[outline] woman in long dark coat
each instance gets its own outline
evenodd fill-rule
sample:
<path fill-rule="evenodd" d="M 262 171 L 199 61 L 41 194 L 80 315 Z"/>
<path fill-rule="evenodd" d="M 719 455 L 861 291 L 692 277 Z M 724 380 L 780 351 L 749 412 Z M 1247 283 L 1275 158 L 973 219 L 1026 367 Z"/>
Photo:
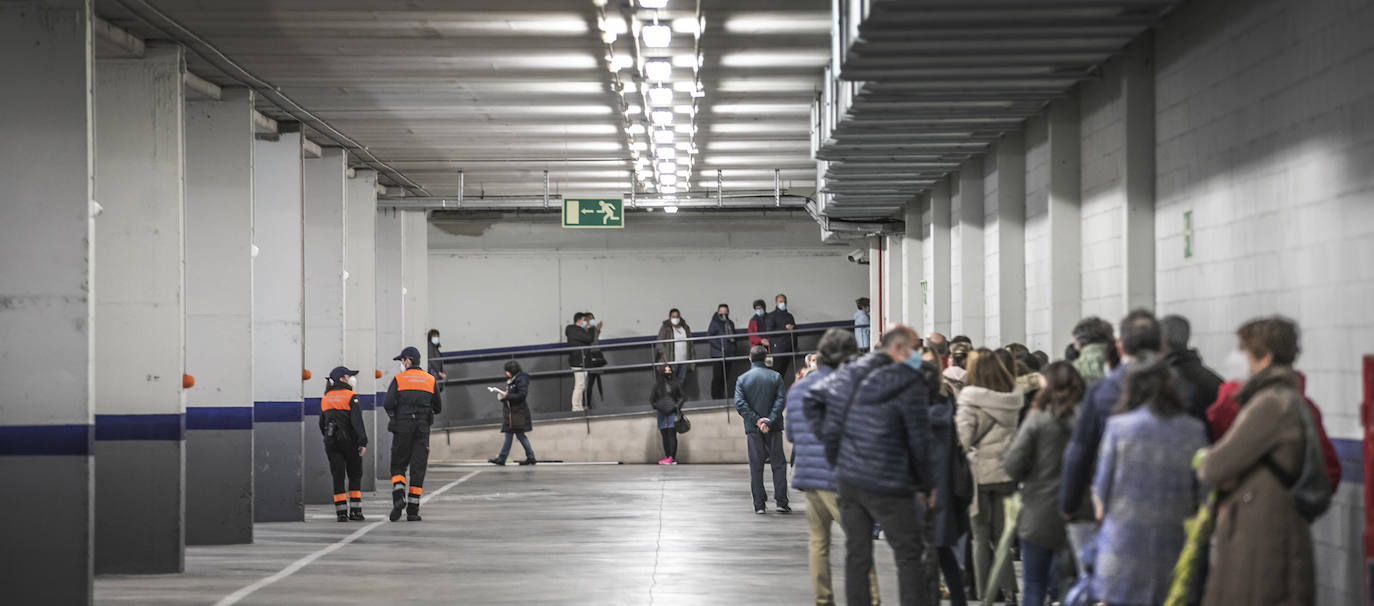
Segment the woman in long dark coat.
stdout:
<path fill-rule="evenodd" d="M 512 445 L 512 439 L 517 437 L 527 457 L 519 465 L 533 465 L 537 462 L 532 448 L 525 434 L 532 430 L 532 419 L 527 401 L 529 391 L 530 377 L 521 368 L 517 361 L 511 360 L 506 363 L 504 369 L 508 378 L 506 391 L 498 391 L 497 396 L 504 405 L 503 418 L 501 430 L 505 435 L 503 446 L 499 454 L 488 462 L 498 465 L 504 465 Z"/>
<path fill-rule="evenodd" d="M 968 504 L 953 495 L 954 478 L 952 465 L 955 457 L 964 456 L 958 445 L 954 420 L 955 402 L 953 391 L 942 379 L 938 354 L 925 347 L 921 351 L 922 364 L 921 371 L 930 389 L 929 417 L 932 435 L 930 466 L 936 490 L 933 512 L 934 526 L 933 540 L 952 606 L 965 606 L 967 602 L 964 592 L 964 575 L 955 553 L 959 540 L 970 532 Z M 972 482 L 971 475 L 967 480 L 971 488 Z"/>

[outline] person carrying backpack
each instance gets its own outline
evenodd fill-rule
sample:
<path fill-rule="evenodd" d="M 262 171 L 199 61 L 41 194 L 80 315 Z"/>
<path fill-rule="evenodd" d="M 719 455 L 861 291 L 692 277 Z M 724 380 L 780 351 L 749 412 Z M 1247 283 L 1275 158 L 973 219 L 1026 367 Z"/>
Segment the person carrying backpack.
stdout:
<path fill-rule="evenodd" d="M 1250 376 L 1236 397 L 1241 412 L 1229 430 L 1204 456 L 1198 470 L 1199 479 L 1219 491 L 1212 559 L 1202 606 L 1222 606 L 1238 604 L 1276 604 L 1309 606 L 1315 603 L 1314 561 L 1310 524 L 1330 503 L 1330 485 L 1321 457 L 1313 421 L 1300 391 L 1300 380 L 1292 365 L 1299 351 L 1299 329 L 1293 321 L 1279 316 L 1248 321 L 1238 329 L 1239 347 L 1248 362 Z"/>

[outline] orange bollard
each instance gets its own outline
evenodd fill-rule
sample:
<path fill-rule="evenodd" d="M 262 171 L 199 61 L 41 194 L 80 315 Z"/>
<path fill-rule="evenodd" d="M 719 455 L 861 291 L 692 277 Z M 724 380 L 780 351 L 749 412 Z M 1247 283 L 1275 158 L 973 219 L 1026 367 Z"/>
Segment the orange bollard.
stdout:
<path fill-rule="evenodd" d="M 310 380 L 312 376 L 311 372 L 307 369 L 302 369 L 302 381 Z"/>
<path fill-rule="evenodd" d="M 182 385 L 183 389 L 189 389 L 195 386 L 195 378 L 191 375 L 187 374 L 183 374 L 182 379 Z"/>

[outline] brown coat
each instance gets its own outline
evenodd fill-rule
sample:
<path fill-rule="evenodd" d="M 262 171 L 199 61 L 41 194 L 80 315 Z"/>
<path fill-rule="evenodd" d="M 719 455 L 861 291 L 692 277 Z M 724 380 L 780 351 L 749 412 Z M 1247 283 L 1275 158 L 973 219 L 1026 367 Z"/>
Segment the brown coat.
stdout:
<path fill-rule="evenodd" d="M 1289 491 L 1273 473 L 1259 464 L 1266 452 L 1281 467 L 1297 476 L 1304 454 L 1300 408 L 1305 405 L 1298 389 L 1299 378 L 1291 368 L 1274 366 L 1252 377 L 1237 396 L 1242 408 L 1234 425 L 1206 456 L 1199 470 L 1200 480 L 1218 490 L 1224 497 L 1219 501 L 1211 564 L 1203 602 L 1203 606 L 1263 605 L 1312 606 L 1315 598 L 1313 549 L 1309 525 L 1299 514 Z"/>

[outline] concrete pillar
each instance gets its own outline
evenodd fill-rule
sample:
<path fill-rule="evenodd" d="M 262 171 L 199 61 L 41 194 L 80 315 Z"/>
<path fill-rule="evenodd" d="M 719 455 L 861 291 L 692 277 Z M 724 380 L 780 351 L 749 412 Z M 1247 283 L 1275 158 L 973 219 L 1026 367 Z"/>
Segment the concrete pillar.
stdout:
<path fill-rule="evenodd" d="M 375 384 L 378 415 L 378 431 L 372 440 L 376 457 L 376 479 L 389 480 L 392 475 L 389 470 L 391 436 L 386 430 L 388 419 L 382 409 L 385 393 L 401 366 L 392 359 L 405 347 L 403 343 L 405 308 L 403 303 L 404 233 L 401 210 L 378 210 L 376 217 L 375 297 L 376 305 L 376 367 L 382 374 Z"/>
<path fill-rule="evenodd" d="M 965 334 L 975 343 L 984 343 L 985 332 L 984 231 L 983 227 L 985 219 L 983 161 L 980 157 L 965 163 L 953 181 L 954 189 L 952 193 L 952 221 L 958 234 L 957 244 L 952 246 L 951 256 L 958 256 L 959 285 L 954 295 L 959 298 L 959 304 L 953 308 L 951 332 L 957 334 Z"/>
<path fill-rule="evenodd" d="M 985 325 L 986 335 L 983 344 L 996 347 L 1011 342 L 1024 341 L 1026 329 L 1025 270 L 1024 261 L 1025 219 L 1025 196 L 1026 186 L 1024 136 L 1019 132 L 1006 134 L 984 157 L 985 242 L 985 288 L 987 320 Z"/>
<path fill-rule="evenodd" d="M 225 87 L 220 100 L 189 101 L 186 105 L 186 342 L 187 372 L 196 378 L 196 386 L 187 392 L 186 425 L 186 475 L 187 545 L 245 544 L 253 541 L 253 264 L 251 250 L 253 235 L 253 202 L 254 94 L 246 88 Z"/>
<path fill-rule="evenodd" d="M 5 194 L 0 206 L 0 337 L 5 349 L 0 377 L 6 393 L 0 404 L 0 499 L 7 504 L 7 515 L 0 516 L 0 532 L 8 556 L 0 572 L 5 599 L 17 604 L 89 604 L 92 599 L 92 530 L 93 462 L 91 457 L 93 284 L 91 33 L 91 0 L 0 3 L 0 75 L 8 85 L 0 88 L 0 129 L 6 140 L 0 147 L 0 179 Z"/>
<path fill-rule="evenodd" d="M 328 372 L 345 362 L 345 328 L 344 267 L 346 235 L 345 220 L 346 153 L 341 148 L 324 147 L 319 158 L 307 158 L 303 162 L 304 220 L 304 285 L 305 367 L 313 376 L 305 385 L 304 496 L 306 504 L 329 504 L 333 502 L 332 480 L 318 425 L 321 412 L 320 402 Z"/>
<path fill-rule="evenodd" d="M 377 176 L 375 171 L 359 169 L 346 183 L 345 198 L 346 202 L 345 291 L 345 365 L 360 371 L 355 388 L 363 414 L 366 432 L 370 439 L 369 447 L 363 458 L 363 491 L 375 491 L 376 465 L 376 415 L 375 411 L 377 384 L 375 376 L 377 343 L 376 334 L 376 289 L 375 274 L 376 252 L 376 192 Z"/>
<path fill-rule="evenodd" d="M 1121 61 L 1124 69 L 1122 77 L 1122 96 L 1124 103 L 1125 138 L 1122 170 L 1126 207 L 1125 217 L 1124 286 L 1126 309 L 1121 310 L 1123 317 L 1129 309 L 1141 307 L 1152 309 L 1156 307 L 1155 286 L 1155 156 L 1156 148 L 1155 79 L 1153 33 L 1147 32 L 1131 44 Z"/>
<path fill-rule="evenodd" d="M 951 309 L 951 195 L 950 178 L 941 178 L 932 188 L 929 197 L 930 220 L 929 251 L 931 257 L 929 261 L 930 270 L 927 280 L 927 290 L 930 309 L 927 314 L 931 322 L 923 327 L 923 336 L 933 332 L 940 332 L 950 336 L 952 314 Z"/>
<path fill-rule="evenodd" d="M 403 279 L 404 323 L 403 345 L 417 347 L 423 359 L 421 364 L 425 369 L 428 365 L 426 341 L 426 334 L 431 327 L 428 310 L 428 232 L 427 211 L 407 211 L 402 213 L 404 262 Z"/>
<path fill-rule="evenodd" d="M 303 267 L 302 136 L 297 123 L 281 122 L 276 140 L 257 140 L 254 147 L 254 242 L 258 251 L 253 267 L 254 510 L 255 522 L 304 521 L 302 470 L 303 428 L 303 346 Z"/>
<path fill-rule="evenodd" d="M 906 269 L 902 289 L 902 296 L 904 304 L 903 315 L 911 327 L 919 332 L 926 323 L 925 319 L 927 311 L 925 301 L 925 271 L 926 261 L 922 210 L 926 203 L 922 197 L 906 203 L 903 214 L 905 229 L 902 240 L 903 265 Z"/>
<path fill-rule="evenodd" d="M 881 237 L 873 237 L 868 240 L 869 278 L 870 319 L 870 346 L 876 346 L 883 330 L 883 301 L 881 285 L 882 275 L 881 269 L 884 252 Z"/>
<path fill-rule="evenodd" d="M 100 573 L 176 573 L 184 568 L 184 393 L 181 375 L 185 372 L 183 242 L 183 156 L 184 60 L 180 46 L 149 46 L 141 59 L 99 59 L 95 71 L 96 145 L 96 199 L 104 208 L 95 228 L 95 257 L 106 260 L 95 275 L 95 381 L 96 443 L 95 572 Z"/>
<path fill-rule="evenodd" d="M 1081 231 L 1080 119 L 1077 96 L 1068 96 L 1050 104 L 1048 120 L 1048 139 L 1050 159 L 1048 192 L 1050 324 L 1049 339 L 1026 344 L 1033 350 L 1044 349 L 1049 352 L 1061 352 L 1071 340 L 1072 327 L 1081 319 L 1082 242 Z"/>
<path fill-rule="evenodd" d="M 905 294 L 905 260 L 902 236 L 885 236 L 886 253 L 884 267 L 884 298 L 885 326 L 889 327 L 906 322 L 904 306 Z"/>

